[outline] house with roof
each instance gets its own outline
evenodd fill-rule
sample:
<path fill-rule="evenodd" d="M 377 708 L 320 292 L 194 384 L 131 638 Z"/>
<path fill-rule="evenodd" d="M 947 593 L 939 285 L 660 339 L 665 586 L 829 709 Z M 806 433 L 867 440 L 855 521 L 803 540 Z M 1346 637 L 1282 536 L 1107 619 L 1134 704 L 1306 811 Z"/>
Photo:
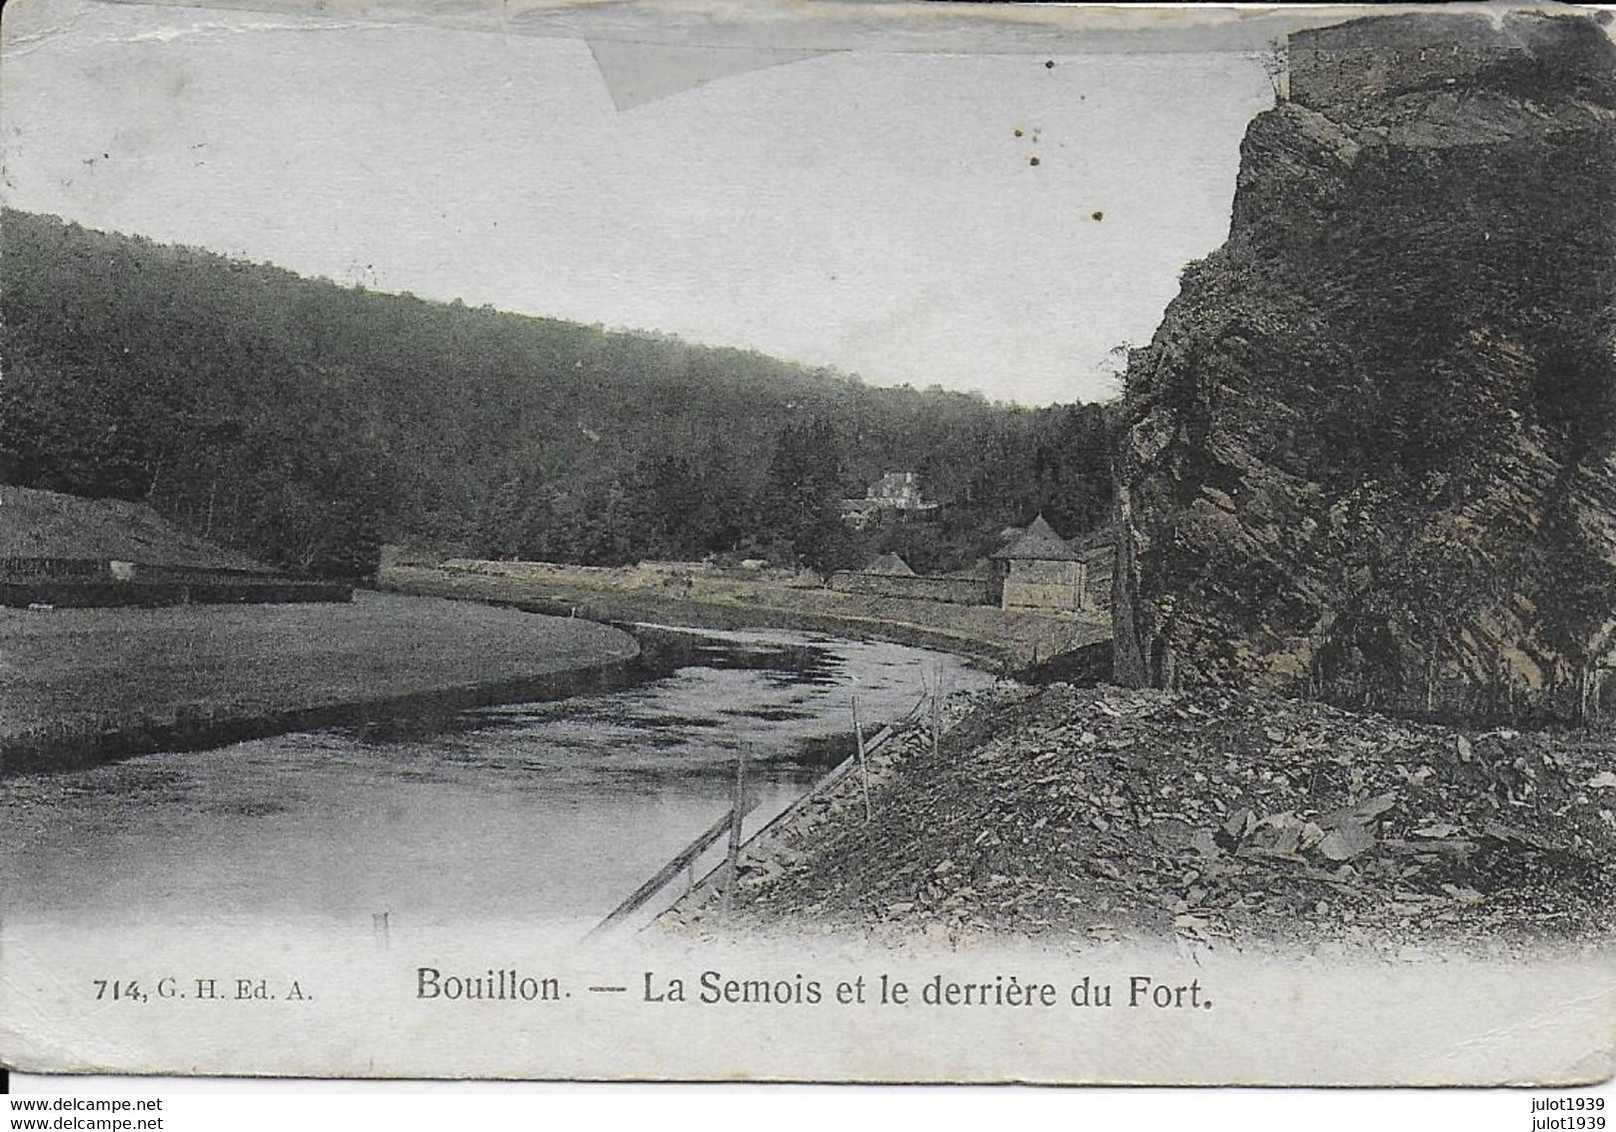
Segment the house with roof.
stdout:
<path fill-rule="evenodd" d="M 1025 530 L 1012 534 L 1001 548 L 988 557 L 995 567 L 995 588 L 1002 610 L 1035 609 L 1075 612 L 1094 607 L 1088 593 L 1088 565 L 1083 555 L 1059 535 L 1040 514 Z"/>
<path fill-rule="evenodd" d="M 890 551 L 881 555 L 864 567 L 863 572 L 867 574 L 910 577 L 915 576 L 915 572 L 903 558 L 898 553 Z"/>
<path fill-rule="evenodd" d="M 154 606 L 198 603 L 350 601 L 352 586 L 294 578 L 231 549 L 176 528 L 147 505 L 111 499 L 93 499 L 39 489 L 0 484 L 0 606 Z"/>
<path fill-rule="evenodd" d="M 868 488 L 866 496 L 862 499 L 842 499 L 841 511 L 843 521 L 856 528 L 861 528 L 869 523 L 871 519 L 883 513 L 910 514 L 921 514 L 937 510 L 939 503 L 923 498 L 918 472 L 887 472 Z"/>

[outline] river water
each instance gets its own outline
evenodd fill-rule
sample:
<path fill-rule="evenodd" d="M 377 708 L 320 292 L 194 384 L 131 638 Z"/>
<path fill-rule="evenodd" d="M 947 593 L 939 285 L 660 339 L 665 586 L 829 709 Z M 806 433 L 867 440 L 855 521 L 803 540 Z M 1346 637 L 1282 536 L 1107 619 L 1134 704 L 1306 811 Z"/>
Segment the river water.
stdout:
<path fill-rule="evenodd" d="M 392 931 L 488 920 L 542 924 L 566 933 L 586 930 L 730 808 L 738 752 L 759 803 L 747 821 L 748 834 L 785 808 L 850 747 L 855 695 L 866 731 L 909 710 L 923 694 L 923 682 L 940 680 L 945 691 L 983 687 L 991 678 L 950 654 L 890 644 L 853 642 L 778 631 L 660 633 L 660 640 L 683 640 L 669 675 L 614 693 L 474 710 L 429 728 L 296 733 L 204 751 L 155 754 L 70 774 L 25 777 L 0 783 L 0 888 L 9 922 L 92 928 L 280 922 L 368 931 L 383 912 Z"/>

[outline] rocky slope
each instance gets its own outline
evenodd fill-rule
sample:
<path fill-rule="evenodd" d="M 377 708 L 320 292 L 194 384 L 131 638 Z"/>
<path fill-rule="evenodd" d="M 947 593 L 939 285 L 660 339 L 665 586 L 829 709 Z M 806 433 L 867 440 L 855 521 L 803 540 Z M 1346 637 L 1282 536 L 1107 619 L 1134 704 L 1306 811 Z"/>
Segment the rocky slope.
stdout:
<path fill-rule="evenodd" d="M 1169 689 L 1212 684 L 1442 718 L 1579 719 L 1616 713 L 1616 44 L 1592 19 L 1515 13 L 1499 22 L 1459 15 L 1375 18 L 1291 37 L 1289 95 L 1248 128 L 1228 243 L 1190 268 L 1153 341 L 1130 359 L 1118 472 L 1119 531 L 1114 613 L 1119 680 Z"/>
<path fill-rule="evenodd" d="M 690 934 L 831 932 L 960 941 L 1014 937 L 1082 943 L 1175 937 L 1256 946 L 1346 947 L 1392 955 L 1429 950 L 1489 953 L 1605 939 L 1616 922 L 1616 873 L 1608 864 L 1616 844 L 1616 752 L 1593 736 L 1415 723 L 1312 703 L 1206 689 L 1184 692 L 1055 686 L 1033 693 L 1005 690 L 983 697 L 934 750 L 919 732 L 883 748 L 871 770 L 868 819 L 856 772 L 841 780 L 778 832 L 747 847 L 727 922 L 717 888 L 682 902 L 663 918 L 665 929 Z"/>

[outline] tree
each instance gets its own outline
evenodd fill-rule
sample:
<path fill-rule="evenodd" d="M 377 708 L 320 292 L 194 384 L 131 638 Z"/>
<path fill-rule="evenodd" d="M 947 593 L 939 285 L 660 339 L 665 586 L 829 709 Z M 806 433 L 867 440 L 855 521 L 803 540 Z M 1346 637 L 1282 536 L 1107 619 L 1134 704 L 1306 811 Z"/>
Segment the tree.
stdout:
<path fill-rule="evenodd" d="M 780 435 L 758 503 L 756 537 L 766 545 L 774 545 L 774 556 L 783 563 L 804 564 L 823 570 L 830 564 L 832 553 L 842 538 L 840 471 L 834 432 L 828 421 L 816 415 L 789 425 Z"/>
<path fill-rule="evenodd" d="M 1261 58 L 1262 67 L 1277 103 L 1288 100 L 1288 74 L 1289 70 L 1288 47 L 1288 39 L 1283 36 L 1275 36 L 1266 45 Z"/>

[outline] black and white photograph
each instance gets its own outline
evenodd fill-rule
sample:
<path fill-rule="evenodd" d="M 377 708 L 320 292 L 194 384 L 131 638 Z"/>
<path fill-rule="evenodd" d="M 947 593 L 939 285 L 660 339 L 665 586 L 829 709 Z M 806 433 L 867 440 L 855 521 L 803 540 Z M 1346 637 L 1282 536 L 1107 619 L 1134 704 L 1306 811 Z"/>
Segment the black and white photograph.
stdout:
<path fill-rule="evenodd" d="M 1302 1085 L 1589 1085 L 1616 1066 L 1616 21 L 1601 7 L 601 3 L 13 0 L 4 13 L 0 130 L 0 1064 L 24 1073 L 575 1080 Z"/>

